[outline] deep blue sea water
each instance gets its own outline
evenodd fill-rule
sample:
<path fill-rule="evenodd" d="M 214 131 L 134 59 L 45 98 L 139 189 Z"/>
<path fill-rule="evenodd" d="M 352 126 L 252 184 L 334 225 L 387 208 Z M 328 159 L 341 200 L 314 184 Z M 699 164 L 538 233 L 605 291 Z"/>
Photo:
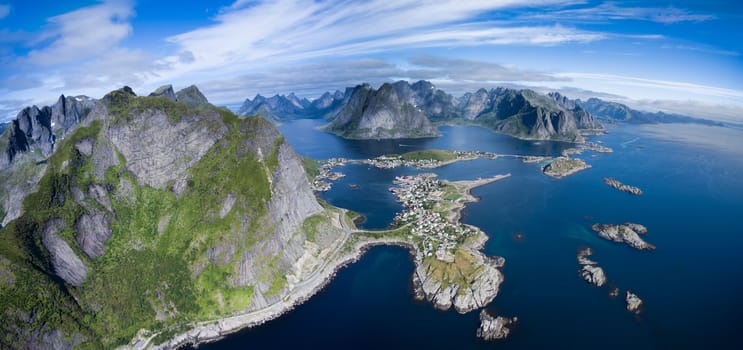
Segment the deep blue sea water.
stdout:
<path fill-rule="evenodd" d="M 608 135 L 593 138 L 615 149 L 611 154 L 587 152 L 580 156 L 594 167 L 559 181 L 542 175 L 537 164 L 524 164 L 514 159 L 462 161 L 433 171 L 446 180 L 472 179 L 511 172 L 512 177 L 473 190 L 481 200 L 465 208 L 463 222 L 481 227 L 490 237 L 484 252 L 505 257 L 505 280 L 495 301 L 487 307 L 493 314 L 519 317 L 520 322 L 508 338 L 493 345 L 476 339 L 477 311 L 462 315 L 434 310 L 430 304 L 412 301 L 410 278 L 414 266 L 406 250 L 392 247 L 376 247 L 357 263 L 346 268 L 318 295 L 288 314 L 265 325 L 240 332 L 220 342 L 200 347 L 210 349 L 278 348 L 302 347 L 307 348 L 391 349 L 404 348 L 447 349 L 597 348 L 650 349 L 743 348 L 743 253 L 743 131 L 688 125 L 656 125 L 648 126 L 612 126 Z M 365 158 L 426 148 L 478 150 L 513 154 L 556 155 L 571 144 L 519 140 L 476 127 L 454 126 L 440 128 L 444 136 L 434 139 L 379 141 L 348 141 L 314 129 L 321 121 L 302 120 L 281 125 L 280 130 L 299 154 L 322 159 L 332 157 Z M 384 170 L 355 165 L 337 168 L 347 175 L 321 196 L 331 203 L 363 214 L 367 219 L 361 226 L 372 229 L 387 227 L 400 207 L 387 190 L 395 176 L 420 172 L 410 168 Z M 629 222 L 643 223 L 650 230 L 645 239 L 658 247 L 656 251 L 637 251 L 625 245 L 604 241 L 589 229 L 592 224 Z M 611 285 L 623 290 L 619 298 L 609 298 L 609 285 L 599 289 L 584 282 L 577 274 L 576 250 L 589 245 L 595 251 L 593 258 L 604 268 Z M 647 309 L 638 317 L 624 310 L 623 291 L 631 290 L 643 299 Z M 637 198 L 604 185 L 601 178 L 609 176 L 643 189 L 644 195 Z M 523 241 L 512 238 L 517 231 L 524 234 Z"/>

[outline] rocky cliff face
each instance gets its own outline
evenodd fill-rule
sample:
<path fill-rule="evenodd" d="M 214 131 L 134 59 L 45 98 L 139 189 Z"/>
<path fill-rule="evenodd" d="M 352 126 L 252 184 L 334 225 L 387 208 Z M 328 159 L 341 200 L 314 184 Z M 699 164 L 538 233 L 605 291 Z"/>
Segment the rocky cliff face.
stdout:
<path fill-rule="evenodd" d="M 330 124 L 325 129 L 346 138 L 367 139 L 373 138 L 380 139 L 438 136 L 438 132 L 432 125 L 420 107 L 421 97 L 405 81 L 394 84 L 383 84 L 377 91 L 367 84 L 357 86 L 353 91 L 348 102 L 336 115 Z M 436 109 L 432 105 L 430 109 Z"/>
<path fill-rule="evenodd" d="M 584 134 L 591 134 L 603 131 L 603 127 L 578 103 L 558 93 L 543 95 L 529 89 L 521 90 L 502 88 L 488 90 L 480 89 L 457 98 L 437 88 L 428 81 L 419 81 L 412 84 L 405 81 L 384 84 L 376 90 L 366 83 L 352 88 L 347 88 L 345 93 L 337 91 L 333 94 L 327 92 L 312 102 L 297 99 L 292 93 L 288 96 L 278 95 L 268 98 L 258 95 L 252 100 L 247 99 L 240 109 L 239 115 L 259 115 L 278 121 L 302 118 L 326 118 L 332 120 L 325 129 L 343 137 L 356 139 L 379 138 L 428 137 L 439 135 L 430 122 L 450 123 L 463 121 L 488 127 L 499 132 L 525 139 L 547 139 L 582 142 Z"/>
<path fill-rule="evenodd" d="M 590 115 L 571 101 L 558 94 L 553 94 L 545 96 L 530 90 L 519 90 L 503 88 L 499 88 L 488 91 L 481 89 L 473 94 L 466 95 L 460 100 L 459 107 L 461 117 L 467 120 L 490 127 L 497 131 L 526 139 L 551 139 L 571 141 L 582 141 L 581 132 L 601 128 Z"/>
<path fill-rule="evenodd" d="M 175 93 L 167 86 L 146 97 L 138 97 L 127 87 L 110 93 L 100 100 L 62 98 L 55 107 L 25 109 L 12 126 L 25 137 L 5 144 L 15 152 L 0 173 L 3 179 L 0 195 L 18 203 L 15 213 L 2 206 L 7 225 L 0 231 L 0 278 L 0 293 L 0 306 L 6 312 L 0 322 L 2 348 L 22 348 L 42 344 L 51 348 L 67 348 L 83 342 L 99 348 L 110 348 L 130 341 L 141 327 L 157 331 L 169 326 L 225 316 L 265 307 L 284 298 L 288 289 L 287 276 L 293 274 L 296 261 L 305 255 L 307 236 L 304 226 L 305 219 L 323 211 L 311 190 L 301 161 L 272 124 L 260 118 L 240 119 L 228 111 L 209 105 L 197 88 L 191 87 Z M 58 138 L 48 139 L 57 129 Z"/>
<path fill-rule="evenodd" d="M 425 119 L 446 123 L 462 120 L 488 127 L 500 132 L 526 139 L 549 139 L 582 142 L 584 134 L 603 130 L 602 126 L 585 110 L 573 101 L 557 93 L 553 93 L 545 96 L 530 90 L 520 90 L 500 88 L 490 90 L 480 89 L 473 93 L 468 93 L 457 99 L 436 88 L 429 82 L 420 81 L 411 85 L 403 81 L 392 84 L 385 84 L 376 91 L 365 85 L 357 87 L 352 100 L 338 113 L 332 123 L 328 126 L 328 130 L 345 137 L 356 138 L 387 138 L 408 137 L 412 134 L 419 133 L 431 135 L 425 122 L 409 122 L 413 120 Z M 398 129 L 406 130 L 399 136 L 386 132 L 374 132 L 374 127 L 381 130 Z"/>
<path fill-rule="evenodd" d="M 36 152 L 43 158 L 48 157 L 53 151 L 57 138 L 64 137 L 69 130 L 80 124 L 90 111 L 96 107 L 96 102 L 84 96 L 68 97 L 62 95 L 54 105 L 41 108 L 35 106 L 24 108 L 8 126 L 6 131 L 0 138 L 0 169 L 7 169 L 13 161 L 20 153 L 29 152 Z"/>

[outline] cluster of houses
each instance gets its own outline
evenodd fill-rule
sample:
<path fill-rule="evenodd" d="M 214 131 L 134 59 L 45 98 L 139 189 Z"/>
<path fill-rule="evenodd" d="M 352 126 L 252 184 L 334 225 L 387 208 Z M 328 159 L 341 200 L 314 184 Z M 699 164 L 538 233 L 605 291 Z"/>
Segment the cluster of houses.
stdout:
<path fill-rule="evenodd" d="M 442 165 L 442 161 L 431 159 L 409 160 L 402 159 L 400 156 L 381 156 L 376 158 L 365 160 L 364 163 L 378 168 L 387 169 L 398 168 L 396 167 L 406 166 L 418 168 L 424 168 L 429 169 L 438 167 Z"/>
<path fill-rule="evenodd" d="M 331 183 L 324 180 L 335 181 L 345 176 L 345 174 L 338 172 L 334 172 L 330 171 L 335 167 L 345 165 L 346 160 L 342 158 L 332 158 L 324 161 L 321 161 L 318 168 L 319 172 L 317 176 L 316 175 L 312 182 L 312 187 L 313 191 L 319 192 L 323 192 L 327 191 L 331 189 Z"/>
<path fill-rule="evenodd" d="M 434 256 L 441 261 L 453 262 L 454 258 L 453 253 L 458 244 L 462 242 L 466 236 L 475 233 L 468 226 L 450 222 L 438 212 L 434 211 L 437 203 L 443 201 L 442 197 L 443 193 L 441 181 L 437 180 L 435 174 L 426 173 L 412 176 L 397 177 L 395 183 L 397 187 L 390 188 L 405 209 L 395 217 L 395 222 L 400 225 L 411 224 L 411 233 L 417 240 L 419 247 L 425 256 Z"/>

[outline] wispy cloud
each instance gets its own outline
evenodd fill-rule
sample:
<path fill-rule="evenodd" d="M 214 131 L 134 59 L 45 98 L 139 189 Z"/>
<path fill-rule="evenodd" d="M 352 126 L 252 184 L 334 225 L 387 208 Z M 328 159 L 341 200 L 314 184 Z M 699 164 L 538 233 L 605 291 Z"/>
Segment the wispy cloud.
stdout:
<path fill-rule="evenodd" d="M 531 13 L 520 17 L 523 19 L 538 19 L 568 21 L 576 21 L 597 22 L 611 20 L 635 20 L 648 21 L 665 24 L 671 24 L 683 22 L 699 22 L 711 20 L 716 17 L 711 14 L 697 13 L 684 9 L 673 7 L 626 7 L 620 6 L 613 2 L 606 2 L 596 6 L 590 6 L 564 10 L 552 11 L 545 13 Z"/>
<path fill-rule="evenodd" d="M 36 39 L 36 44 L 40 44 L 41 48 L 37 48 L 29 52 L 26 59 L 28 63 L 45 66 L 69 63 L 96 56 L 106 52 L 115 47 L 132 32 L 132 27 L 129 21 L 134 14 L 132 4 L 127 1 L 108 1 L 103 3 L 83 8 L 57 16 L 49 18 L 47 27 Z M 43 44 L 49 42 L 48 46 Z"/>
<path fill-rule="evenodd" d="M 661 90 L 707 96 L 740 101 L 743 101 L 743 91 L 718 87 L 683 82 L 641 78 L 607 74 L 583 73 L 557 73 L 556 76 L 568 78 L 575 80 L 581 79 L 590 80 L 601 82 L 610 82 L 611 84 L 637 88 L 643 88 L 636 91 L 643 93 L 649 89 Z"/>
<path fill-rule="evenodd" d="M 439 80 L 444 79 L 458 82 L 487 83 L 485 82 L 544 81 L 566 81 L 570 78 L 560 77 L 541 72 L 521 69 L 515 66 L 507 66 L 491 62 L 475 60 L 444 58 L 444 57 L 428 55 L 417 55 L 408 60 L 415 68 L 409 69 L 405 74 L 415 79 L 430 79 Z"/>
<path fill-rule="evenodd" d="M 490 11 L 517 6 L 534 6 L 566 2 L 558 0 L 527 1 L 511 0 L 494 2 L 480 1 L 441 1 L 431 2 L 374 0 L 351 6 L 334 1 L 313 2 L 293 1 L 261 2 L 237 3 L 217 16 L 214 25 L 174 36 L 168 39 L 179 47 L 181 53 L 186 52 L 194 56 L 194 60 L 189 63 L 180 62 L 175 56 L 165 59 L 179 71 L 196 71 L 229 65 L 237 69 L 266 62 L 277 63 L 327 57 L 359 55 L 399 49 L 424 48 L 447 46 L 504 45 L 514 44 L 535 45 L 553 45 L 575 42 L 587 42 L 604 39 L 605 35 L 561 26 L 511 26 L 507 23 L 478 20 L 477 15 Z"/>
<path fill-rule="evenodd" d="M 418 55 L 410 58 L 405 63 L 400 65 L 377 59 L 368 59 L 346 60 L 277 67 L 273 69 L 250 73 L 227 79 L 219 79 L 206 82 L 201 85 L 202 89 L 208 93 L 211 100 L 223 103 L 239 101 L 259 93 L 264 95 L 283 94 L 291 92 L 303 97 L 314 98 L 326 91 L 331 91 L 367 82 L 375 86 L 397 80 L 428 80 L 436 82 L 448 92 L 456 94 L 475 90 L 482 87 L 491 87 L 516 82 L 568 81 L 568 78 L 558 77 L 542 72 L 521 69 L 512 65 L 507 66 L 485 61 L 455 59 L 429 55 Z"/>

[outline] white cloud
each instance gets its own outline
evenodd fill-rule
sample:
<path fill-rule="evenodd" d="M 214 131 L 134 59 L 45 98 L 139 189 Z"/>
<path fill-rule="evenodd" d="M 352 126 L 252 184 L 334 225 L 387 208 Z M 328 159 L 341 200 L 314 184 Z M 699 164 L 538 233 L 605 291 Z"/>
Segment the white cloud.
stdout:
<path fill-rule="evenodd" d="M 685 98 L 689 96 L 703 96 L 709 98 L 717 98 L 723 101 L 737 102 L 743 104 L 743 91 L 725 88 L 682 82 L 661 80 L 606 74 L 584 73 L 558 73 L 557 76 L 569 78 L 575 81 L 583 81 L 590 85 L 602 84 L 605 85 L 612 85 L 627 91 L 621 94 L 634 99 L 642 99 L 648 96 L 654 96 L 658 98 L 662 98 L 666 95 L 670 99 L 678 99 L 680 93 Z"/>
<path fill-rule="evenodd" d="M 7 4 L 0 4 L 0 19 L 3 19 L 9 15 L 11 10 L 11 6 Z"/>
<path fill-rule="evenodd" d="M 711 20 L 716 16 L 700 13 L 695 13 L 688 10 L 672 7 L 622 7 L 613 2 L 606 2 L 597 6 L 555 11 L 551 11 L 543 13 L 532 13 L 521 17 L 524 19 L 541 19 L 561 21 L 583 21 L 594 22 L 612 20 L 639 20 L 648 21 L 665 24 L 671 24 L 683 22 L 699 22 Z"/>
<path fill-rule="evenodd" d="M 134 14 L 132 6 L 128 1 L 108 1 L 103 3 L 83 8 L 47 19 L 48 26 L 37 39 L 36 47 L 50 40 L 48 45 L 30 51 L 26 60 L 32 64 L 46 66 L 69 63 L 96 56 L 106 52 L 117 45 L 132 32 L 132 27 L 129 21 Z"/>
<path fill-rule="evenodd" d="M 368 54 L 399 49 L 464 46 L 524 44 L 545 46 L 573 42 L 587 42 L 604 39 L 605 35 L 561 26 L 510 26 L 506 23 L 478 20 L 476 16 L 485 12 L 517 6 L 528 7 L 549 4 L 564 4 L 565 0 L 545 0 L 537 1 L 511 0 L 490 2 L 486 1 L 438 1 L 422 2 L 409 0 L 392 2 L 381 0 L 368 1 L 349 6 L 344 2 L 330 1 L 325 2 L 291 0 L 271 2 L 238 2 L 221 12 L 215 19 L 216 24 L 171 37 L 169 41 L 177 45 L 180 52 L 190 52 L 195 60 L 183 63 L 174 56 L 162 60 L 174 64 L 172 75 L 218 69 L 224 75 L 226 70 L 240 71 L 258 65 L 274 64 L 321 58 Z"/>

